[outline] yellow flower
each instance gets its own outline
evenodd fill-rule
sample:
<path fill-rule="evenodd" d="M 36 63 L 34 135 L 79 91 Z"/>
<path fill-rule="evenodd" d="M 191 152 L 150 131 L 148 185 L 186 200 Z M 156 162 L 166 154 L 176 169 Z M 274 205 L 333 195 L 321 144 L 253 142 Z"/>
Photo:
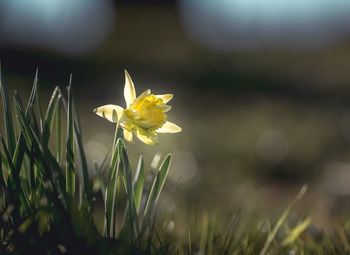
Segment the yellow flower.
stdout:
<path fill-rule="evenodd" d="M 149 89 L 142 93 L 140 96 L 136 97 L 136 91 L 132 79 L 125 69 L 125 79 L 124 96 L 126 103 L 126 107 L 125 109 L 120 106 L 111 104 L 102 106 L 93 110 L 98 115 L 112 122 L 119 124 L 123 129 L 124 137 L 127 141 L 132 142 L 134 134 L 141 141 L 150 145 L 158 144 L 158 140 L 157 133 L 174 133 L 181 132 L 182 129 L 174 123 L 167 121 L 167 116 L 166 114 L 172 107 L 166 104 L 171 100 L 173 96 L 172 94 L 157 95 L 152 94 Z"/>

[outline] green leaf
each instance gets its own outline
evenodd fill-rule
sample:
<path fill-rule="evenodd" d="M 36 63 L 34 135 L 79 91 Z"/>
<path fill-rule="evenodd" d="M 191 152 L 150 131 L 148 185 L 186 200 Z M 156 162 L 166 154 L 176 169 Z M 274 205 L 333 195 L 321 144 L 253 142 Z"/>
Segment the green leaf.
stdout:
<path fill-rule="evenodd" d="M 144 219 L 142 225 L 141 232 L 141 236 L 145 233 L 146 229 L 152 225 L 152 220 L 151 215 L 155 208 L 157 204 L 160 195 L 166 180 L 166 179 L 169 169 L 171 161 L 171 154 L 168 154 L 165 158 L 160 167 L 157 175 L 153 182 L 153 183 L 149 192 L 144 210 Z"/>
<path fill-rule="evenodd" d="M 59 87 L 56 87 L 51 97 L 45 117 L 45 121 L 43 131 L 43 137 L 44 143 L 48 144 L 50 135 L 52 131 L 54 123 L 55 117 L 57 118 L 61 97 L 61 93 Z"/>
<path fill-rule="evenodd" d="M 2 102 L 4 118 L 4 122 L 6 138 L 8 149 L 11 156 L 14 154 L 16 145 L 16 139 L 12 117 L 12 112 L 11 110 L 9 97 L 8 93 L 7 88 L 3 82 L 2 80 L 1 67 L 1 63 L 0 66 L 0 91 Z"/>
<path fill-rule="evenodd" d="M 170 168 L 171 158 L 171 154 L 168 154 L 164 160 L 161 166 L 160 166 L 155 187 L 155 203 L 157 202 L 160 196 L 162 190 L 164 186 L 168 173 Z"/>
<path fill-rule="evenodd" d="M 311 218 L 309 217 L 306 219 L 291 230 L 287 237 L 282 241 L 281 245 L 284 246 L 288 246 L 288 245 L 293 243 L 300 235 L 301 234 L 310 226 L 311 222 Z"/>
<path fill-rule="evenodd" d="M 23 130 L 21 130 L 20 133 L 16 146 L 14 155 L 13 156 L 13 164 L 15 165 L 15 169 L 19 172 L 14 173 L 19 175 L 20 169 L 21 169 L 24 158 L 25 152 L 26 150 L 27 152 L 28 148 L 25 143 L 24 139 L 26 138 L 28 140 L 28 144 L 31 144 L 31 141 Z M 16 110 L 18 113 L 19 107 L 18 109 L 17 105 L 21 108 L 19 109 L 23 109 L 23 106 L 22 101 L 17 91 L 15 91 L 14 94 L 16 106 Z M 29 119 L 29 117 L 25 117 L 25 118 Z M 28 120 L 28 124 L 30 121 Z"/>
<path fill-rule="evenodd" d="M 48 148 L 47 145 L 43 144 L 39 137 L 35 133 L 31 127 L 27 118 L 26 118 L 18 100 L 18 97 L 15 97 L 16 101 L 16 107 L 18 114 L 18 119 L 21 125 L 23 131 L 26 135 L 25 136 L 26 142 L 32 146 L 33 146 L 35 152 L 34 154 L 37 158 L 37 162 L 41 165 L 40 169 L 41 169 L 43 175 L 47 180 L 51 180 L 55 184 L 57 195 L 65 208 L 67 205 L 67 200 L 66 196 L 64 192 L 65 186 L 65 180 L 61 169 L 56 160 Z"/>
<path fill-rule="evenodd" d="M 21 126 L 21 131 L 17 144 L 16 148 L 16 152 L 14 156 L 15 161 L 19 161 L 16 159 L 20 157 L 19 155 L 20 155 L 24 154 L 23 150 L 23 146 L 28 145 L 30 145 L 26 147 L 31 147 L 33 143 L 33 141 L 31 133 L 32 128 L 30 124 L 30 118 L 24 113 L 23 108 L 23 104 L 21 99 L 17 91 L 15 91 L 14 96 L 17 115 L 17 119 L 18 119 Z M 27 144 L 22 143 L 23 139 L 25 139 L 26 143 Z"/>
<path fill-rule="evenodd" d="M 2 189 L 6 189 L 7 185 L 6 184 L 4 171 L 3 166 L 3 156 L 0 150 L 0 186 Z"/>
<path fill-rule="evenodd" d="M 134 201 L 135 196 L 133 183 L 131 170 L 129 161 L 124 142 L 121 138 L 119 138 L 117 144 L 122 164 L 122 174 L 124 186 L 126 190 L 128 206 L 128 213 L 129 213 L 128 217 L 132 235 L 130 240 L 136 240 L 137 237 L 139 232 L 139 224 L 137 214 L 137 210 L 135 204 L 135 199 Z"/>
<path fill-rule="evenodd" d="M 118 125 L 116 125 L 116 127 L 114 137 L 112 148 L 112 154 L 110 167 L 113 169 L 116 163 L 118 157 L 118 153 L 117 142 L 119 138 L 120 140 L 123 136 L 123 132 L 122 128 Z M 116 114 L 115 110 L 114 112 L 113 110 L 113 114 Z"/>
<path fill-rule="evenodd" d="M 73 197 L 75 193 L 75 169 L 74 148 L 74 139 L 73 116 L 72 107 L 73 109 L 72 100 L 72 93 L 71 88 L 72 80 L 72 76 L 70 76 L 69 84 L 68 88 L 68 92 L 67 117 L 67 122 L 66 143 L 66 189 L 67 193 Z"/>
<path fill-rule="evenodd" d="M 118 194 L 119 184 L 119 171 L 121 163 L 119 156 L 119 152 L 117 144 L 118 138 L 120 135 L 121 129 L 116 126 L 115 135 L 112 147 L 112 151 L 111 162 L 109 166 L 109 171 L 105 195 L 105 229 L 104 234 L 108 237 L 113 237 L 115 232 L 115 206 Z M 106 157 L 100 168 L 103 169 L 103 167 L 106 163 L 107 157 Z"/>
<path fill-rule="evenodd" d="M 60 104 L 61 106 L 61 101 L 59 101 L 58 106 L 56 119 L 55 123 L 56 139 L 56 147 L 57 145 L 56 152 L 56 159 L 59 165 L 61 163 L 62 157 L 62 118 L 61 109 Z"/>
<path fill-rule="evenodd" d="M 283 224 L 287 218 L 292 208 L 296 203 L 302 199 L 305 194 L 307 190 L 307 185 L 303 185 L 303 186 L 296 197 L 294 199 L 284 211 L 280 217 L 272 230 L 269 234 L 261 251 L 261 252 L 258 254 L 263 255 L 267 254 L 269 248 L 278 231 Z"/>
<path fill-rule="evenodd" d="M 158 200 L 166 180 L 166 179 L 169 169 L 171 161 L 171 154 L 168 154 L 161 165 L 159 169 L 159 171 L 153 183 L 150 191 L 148 196 L 144 212 L 144 216 L 146 216 L 150 214 L 152 210 L 154 205 Z"/>
<path fill-rule="evenodd" d="M 82 138 L 81 128 L 80 124 L 80 120 L 78 112 L 76 109 L 73 99 L 72 100 L 73 109 L 74 115 L 74 136 L 77 147 L 77 152 L 78 162 L 80 162 L 81 166 L 81 177 L 82 175 L 81 181 L 82 189 L 85 194 L 85 197 L 88 201 L 90 206 L 92 202 L 92 200 L 91 185 L 89 175 L 86 157 L 83 145 Z"/>
<path fill-rule="evenodd" d="M 9 191 L 14 191 L 12 195 L 15 199 L 14 203 L 15 202 L 16 204 L 17 196 L 21 202 L 21 203 L 16 206 L 23 205 L 25 210 L 30 210 L 30 206 L 28 196 L 23 189 L 18 175 L 13 175 L 14 179 L 13 178 L 14 187 Z M 12 172 L 16 172 L 15 166 L 13 165 L 10 154 L 6 145 L 5 141 L 0 133 L 0 139 L 2 143 L 5 155 L 7 159 L 8 164 L 11 171 Z"/>
<path fill-rule="evenodd" d="M 119 189 L 119 183 L 118 185 L 119 179 L 119 171 L 121 164 L 120 160 L 118 159 L 115 166 L 115 169 L 111 169 L 112 175 L 111 175 L 107 185 L 105 197 L 105 235 L 112 238 L 115 237 L 115 232 L 116 232 L 115 228 L 116 222 L 115 223 L 116 205 L 117 197 L 119 193 L 118 191 Z"/>
<path fill-rule="evenodd" d="M 10 173 L 16 172 L 15 166 L 14 166 L 8 149 L 6 145 L 6 143 L 2 135 L 0 133 L 0 139 L 2 143 L 3 149 L 4 149 L 5 159 L 7 162 Z M 10 174 L 9 177 L 9 188 L 15 190 L 15 189 L 20 183 L 19 177 L 18 175 Z M 10 187 L 13 185 L 14 185 L 14 187 Z"/>
<path fill-rule="evenodd" d="M 15 166 L 18 171 L 20 170 L 23 162 L 25 151 L 29 149 L 28 148 L 24 143 L 24 135 L 22 131 L 21 131 L 18 139 L 16 145 L 15 151 L 13 157 L 13 162 Z M 32 89 L 29 100 L 27 105 L 25 114 L 25 118 L 27 118 L 29 123 L 31 122 L 31 118 L 35 117 L 33 113 L 33 106 L 37 96 L 38 86 L 38 70 L 36 70 L 36 72 L 33 83 Z M 24 109 L 22 101 L 17 91 L 15 91 L 14 94 L 15 99 L 17 104 L 19 105 L 21 109 Z M 33 123 L 36 123 L 35 119 Z M 17 107 L 16 110 L 18 111 Z"/>
<path fill-rule="evenodd" d="M 144 163 L 143 158 L 141 155 L 139 158 L 137 169 L 135 175 L 134 181 L 135 193 L 135 206 L 138 213 L 140 208 L 142 198 L 143 188 L 145 180 L 144 169 Z"/>
<path fill-rule="evenodd" d="M 41 131 L 44 130 L 44 122 L 43 113 L 41 105 L 40 98 L 38 93 L 36 93 L 33 108 L 33 113 L 35 107 L 35 111 L 39 114 L 39 118 L 40 122 L 39 121 Z M 35 83 L 38 84 L 38 69 L 37 67 L 36 71 L 35 80 L 34 78 L 33 88 Z M 35 116 L 34 113 L 33 116 Z"/>

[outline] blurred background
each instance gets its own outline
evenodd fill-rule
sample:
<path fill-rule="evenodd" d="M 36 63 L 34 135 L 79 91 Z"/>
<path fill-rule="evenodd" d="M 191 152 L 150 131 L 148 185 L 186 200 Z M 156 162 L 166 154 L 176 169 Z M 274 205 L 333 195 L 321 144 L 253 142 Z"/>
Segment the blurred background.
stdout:
<path fill-rule="evenodd" d="M 349 209 L 350 189 L 350 2 L 346 0 L 198 0 L 130 0 L 119 1 L 105 0 L 1 0 L 0 5 L 0 56 L 4 81 L 12 90 L 16 89 L 25 95 L 29 94 L 36 67 L 39 67 L 39 82 L 42 101 L 46 104 L 54 87 L 58 85 L 65 89 L 72 72 L 74 91 L 81 115 L 86 149 L 90 164 L 94 161 L 101 162 L 111 146 L 114 129 L 113 125 L 95 115 L 92 111 L 95 107 L 109 103 L 124 105 L 123 93 L 124 79 L 123 69 L 127 69 L 133 78 L 138 94 L 150 87 L 156 93 L 175 93 L 169 119 L 183 127 L 182 134 L 161 135 L 159 145 L 152 147 L 137 142 L 128 149 L 135 167 L 139 153 L 143 154 L 150 170 L 159 164 L 159 159 L 170 152 L 175 156 L 163 199 L 163 209 L 171 215 L 190 209 L 228 213 L 246 207 L 257 208 L 270 214 L 286 206 L 303 183 L 309 184 L 310 191 L 304 201 L 303 208 L 321 222 Z"/>

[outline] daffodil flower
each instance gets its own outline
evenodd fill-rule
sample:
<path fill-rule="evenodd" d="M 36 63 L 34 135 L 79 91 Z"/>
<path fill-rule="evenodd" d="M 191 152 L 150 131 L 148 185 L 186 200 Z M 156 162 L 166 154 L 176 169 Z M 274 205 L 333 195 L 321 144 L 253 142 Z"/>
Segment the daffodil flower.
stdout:
<path fill-rule="evenodd" d="M 147 90 L 137 97 L 133 82 L 127 71 L 125 69 L 125 79 L 124 96 L 126 103 L 126 107 L 125 109 L 120 106 L 111 104 L 105 105 L 94 109 L 95 113 L 111 122 L 116 123 L 123 128 L 124 139 L 132 143 L 134 134 L 141 141 L 149 145 L 153 145 L 158 143 L 158 133 L 176 133 L 181 132 L 181 128 L 175 124 L 167 120 L 167 113 L 172 107 L 166 104 L 173 98 L 173 94 L 156 95 L 151 93 L 151 90 Z"/>

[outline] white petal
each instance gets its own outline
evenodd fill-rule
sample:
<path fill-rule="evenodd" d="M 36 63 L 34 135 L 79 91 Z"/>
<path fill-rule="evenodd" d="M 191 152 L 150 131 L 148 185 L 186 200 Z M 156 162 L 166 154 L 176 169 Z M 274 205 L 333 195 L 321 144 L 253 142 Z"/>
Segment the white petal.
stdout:
<path fill-rule="evenodd" d="M 141 98 L 146 96 L 150 94 L 151 94 L 151 90 L 149 89 L 146 90 L 142 93 L 140 94 L 138 98 Z"/>
<path fill-rule="evenodd" d="M 166 103 L 168 102 L 173 98 L 173 94 L 165 94 L 163 95 L 154 95 L 158 98 L 161 98 L 165 104 Z"/>
<path fill-rule="evenodd" d="M 136 135 L 139 140 L 146 144 L 150 145 L 154 145 L 158 143 L 158 140 L 156 134 L 149 132 L 150 133 L 145 133 L 141 132 L 138 130 L 137 129 Z"/>
<path fill-rule="evenodd" d="M 136 93 L 134 85 L 132 80 L 127 70 L 123 70 L 125 71 L 125 81 L 124 92 L 124 96 L 126 103 L 127 108 L 135 99 L 136 97 Z"/>
<path fill-rule="evenodd" d="M 117 105 L 108 104 L 110 105 L 105 105 L 94 109 L 94 112 L 98 115 L 104 118 L 105 118 L 111 122 L 112 122 L 116 123 L 122 116 L 124 109 L 121 107 Z M 116 116 L 112 113 L 115 112 L 116 114 Z"/>
<path fill-rule="evenodd" d="M 124 129 L 123 128 L 123 133 L 125 140 L 129 142 L 133 142 L 133 135 L 131 131 Z"/>
<path fill-rule="evenodd" d="M 172 108 L 173 107 L 169 105 L 166 105 L 162 106 L 163 113 L 164 111 L 165 113 L 171 110 Z"/>
<path fill-rule="evenodd" d="M 160 128 L 155 131 L 158 133 L 177 133 L 182 131 L 182 128 L 171 122 L 167 121 L 166 121 L 164 125 Z"/>

